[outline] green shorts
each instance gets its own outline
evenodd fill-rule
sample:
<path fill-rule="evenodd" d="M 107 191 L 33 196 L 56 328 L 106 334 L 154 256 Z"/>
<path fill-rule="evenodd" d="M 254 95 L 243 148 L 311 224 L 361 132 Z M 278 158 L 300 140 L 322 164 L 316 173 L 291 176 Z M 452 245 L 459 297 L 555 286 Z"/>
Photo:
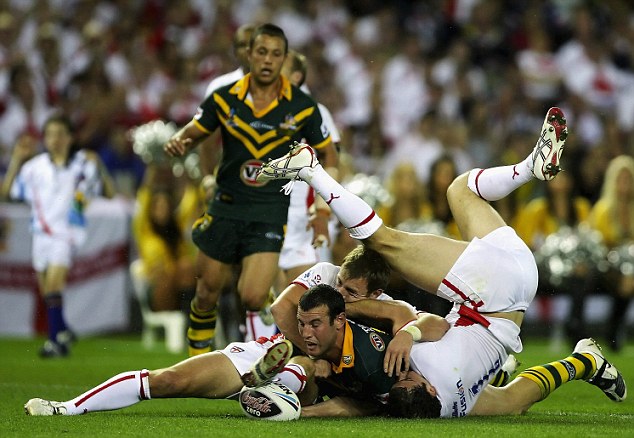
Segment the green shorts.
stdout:
<path fill-rule="evenodd" d="M 285 229 L 285 225 L 246 221 L 219 217 L 215 218 L 206 213 L 194 223 L 192 230 L 192 238 L 197 247 L 207 256 L 224 263 L 231 264 L 237 263 L 245 257 L 255 253 L 266 252 L 280 252 L 283 244 Z"/>

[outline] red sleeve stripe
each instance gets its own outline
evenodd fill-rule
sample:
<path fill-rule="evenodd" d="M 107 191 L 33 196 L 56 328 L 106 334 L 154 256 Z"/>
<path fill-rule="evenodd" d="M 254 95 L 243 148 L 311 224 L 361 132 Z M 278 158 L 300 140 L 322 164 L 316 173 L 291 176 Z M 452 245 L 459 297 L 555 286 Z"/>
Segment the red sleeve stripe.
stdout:
<path fill-rule="evenodd" d="M 375 216 L 376 216 L 376 214 L 373 210 L 371 213 L 371 214 L 362 221 L 359 223 L 351 227 L 346 227 L 349 228 L 354 228 L 359 227 L 366 224 L 367 223 Z"/>
<path fill-rule="evenodd" d="M 483 199 L 485 198 L 481 195 L 478 184 L 479 179 L 484 170 L 485 169 L 480 169 L 480 170 L 476 176 L 475 181 L 475 185 L 477 192 L 478 196 Z"/>

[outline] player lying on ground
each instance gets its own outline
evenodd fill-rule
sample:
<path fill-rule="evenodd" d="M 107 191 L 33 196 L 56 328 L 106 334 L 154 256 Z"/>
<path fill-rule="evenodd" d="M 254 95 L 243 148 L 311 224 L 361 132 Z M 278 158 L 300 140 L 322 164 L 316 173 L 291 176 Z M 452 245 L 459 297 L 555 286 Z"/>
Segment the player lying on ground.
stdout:
<path fill-rule="evenodd" d="M 354 238 L 380 253 L 394 269 L 411 283 L 452 301 L 455 305 L 446 320 L 453 326 L 439 342 L 415 344 L 410 359 L 413 370 L 426 377 L 435 389 L 433 396 L 435 403 L 420 416 L 465 416 L 472 410 L 487 384 L 500 369 L 510 351 L 521 352 L 522 346 L 519 335 L 524 313 L 535 295 L 537 286 L 537 267 L 531 251 L 487 202 L 500 199 L 532 179 L 551 180 L 560 170 L 559 161 L 568 132 L 564 116 L 559 108 L 551 108 L 547 113 L 535 149 L 524 161 L 515 165 L 484 169 L 475 169 L 457 178 L 450 187 L 447 195 L 452 213 L 465 241 L 459 241 L 428 234 L 406 233 L 386 227 L 372 209 L 361 199 L 346 190 L 323 171 L 309 145 L 299 144 L 288 154 L 263 166 L 257 179 L 263 181 L 274 179 L 301 179 L 313 187 L 328 203 L 334 213 Z M 616 368 L 606 362 L 599 352 L 582 346 L 588 362 L 580 377 L 589 378 L 617 400 L 626 398 L 625 383 Z M 302 414 L 347 415 L 351 411 L 324 403 L 305 410 Z M 416 327 L 406 327 L 407 331 L 416 342 L 421 336 Z M 407 348 L 397 353 L 407 362 Z M 427 393 L 419 382 L 417 394 Z"/>
<path fill-rule="evenodd" d="M 151 371 L 145 370 L 125 372 L 113 377 L 100 385 L 71 400 L 64 402 L 49 401 L 37 398 L 29 401 L 24 408 L 29 415 L 72 415 L 98 411 L 120 409 L 151 398 L 176 398 L 193 397 L 219 399 L 229 397 L 239 392 L 243 385 L 241 377 L 251 370 L 262 369 L 269 370 L 271 361 L 264 355 L 268 348 L 277 345 L 286 351 L 286 347 L 278 345 L 283 338 L 229 344 L 225 349 L 193 357 L 168 368 Z M 390 276 L 389 266 L 373 251 L 360 247 L 348 254 L 340 268 L 329 264 L 319 264 L 298 277 L 285 291 L 284 296 L 295 295 L 299 289 L 301 295 L 309 285 L 318 282 L 327 282 L 338 289 L 348 302 L 366 298 L 386 300 L 391 298 L 383 293 Z M 279 381 L 298 393 L 304 405 L 312 403 L 315 399 L 317 389 L 312 382 L 313 362 L 305 356 L 292 358 L 276 377 Z M 447 330 L 448 325 L 444 319 L 436 315 L 426 314 L 422 327 L 426 334 L 426 339 L 433 340 L 439 339 Z M 405 321 L 416 318 L 415 309 L 401 303 L 399 308 L 394 307 L 392 311 Z M 255 384 L 265 380 L 252 372 L 245 380 Z M 276 352 L 272 357 L 277 358 L 280 353 Z M 259 360 L 261 365 L 251 366 Z M 297 323 L 295 319 L 294 326 L 296 331 Z"/>

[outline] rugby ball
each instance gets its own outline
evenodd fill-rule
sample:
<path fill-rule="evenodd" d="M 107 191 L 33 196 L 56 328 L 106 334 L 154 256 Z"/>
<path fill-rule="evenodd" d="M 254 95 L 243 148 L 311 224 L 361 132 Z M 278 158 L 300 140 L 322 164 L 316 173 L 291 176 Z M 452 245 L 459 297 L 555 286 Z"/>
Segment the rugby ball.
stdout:
<path fill-rule="evenodd" d="M 301 405 L 297 396 L 291 389 L 279 383 L 269 383 L 266 385 L 252 388 L 244 386 L 239 395 L 239 404 L 246 416 L 251 418 L 278 421 L 286 421 L 298 419 L 301 413 Z"/>

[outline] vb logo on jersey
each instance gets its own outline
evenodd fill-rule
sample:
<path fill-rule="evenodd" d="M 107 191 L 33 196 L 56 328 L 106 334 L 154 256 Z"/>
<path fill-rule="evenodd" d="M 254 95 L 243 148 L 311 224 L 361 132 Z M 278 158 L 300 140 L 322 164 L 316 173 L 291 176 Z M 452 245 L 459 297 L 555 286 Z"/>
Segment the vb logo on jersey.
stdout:
<path fill-rule="evenodd" d="M 256 181 L 257 172 L 262 166 L 263 162 L 259 160 L 252 159 L 245 162 L 241 165 L 240 172 L 240 177 L 244 184 L 248 186 L 255 187 L 261 187 L 267 184 L 269 181 L 260 182 Z"/>

